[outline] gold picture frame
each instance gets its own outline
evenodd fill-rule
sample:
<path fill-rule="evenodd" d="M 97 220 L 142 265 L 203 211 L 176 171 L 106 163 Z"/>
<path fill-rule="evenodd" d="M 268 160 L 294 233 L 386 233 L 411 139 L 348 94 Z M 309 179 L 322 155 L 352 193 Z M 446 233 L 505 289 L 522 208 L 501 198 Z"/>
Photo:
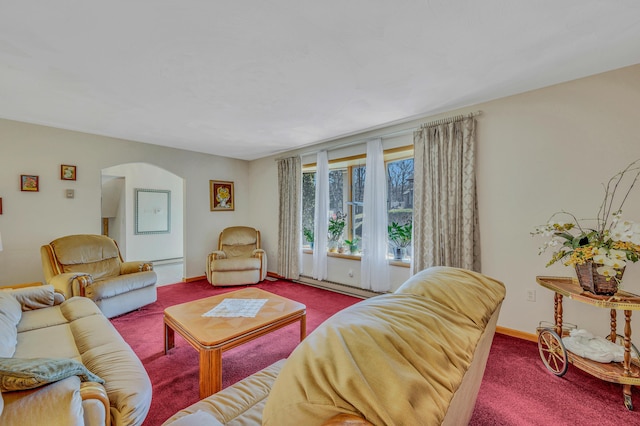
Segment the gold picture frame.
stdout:
<path fill-rule="evenodd" d="M 235 204 L 234 183 L 229 181 L 220 181 L 210 180 L 210 211 L 233 211 L 235 208 Z"/>
<path fill-rule="evenodd" d="M 76 179 L 77 171 L 77 167 L 74 165 L 61 165 L 61 180 L 71 180 L 75 181 Z"/>

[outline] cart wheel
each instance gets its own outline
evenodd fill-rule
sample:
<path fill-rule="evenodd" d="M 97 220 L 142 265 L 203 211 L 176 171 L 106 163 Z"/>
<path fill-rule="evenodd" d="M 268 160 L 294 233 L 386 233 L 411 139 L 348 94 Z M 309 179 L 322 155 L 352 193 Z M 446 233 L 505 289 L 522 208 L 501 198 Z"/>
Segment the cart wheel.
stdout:
<path fill-rule="evenodd" d="M 624 394 L 624 404 L 626 408 L 630 411 L 633 411 L 633 407 L 631 395 Z"/>
<path fill-rule="evenodd" d="M 538 338 L 538 345 L 540 356 L 547 369 L 557 376 L 561 377 L 567 372 L 569 363 L 567 351 L 561 339 L 556 332 L 550 329 L 544 329 L 540 331 Z"/>

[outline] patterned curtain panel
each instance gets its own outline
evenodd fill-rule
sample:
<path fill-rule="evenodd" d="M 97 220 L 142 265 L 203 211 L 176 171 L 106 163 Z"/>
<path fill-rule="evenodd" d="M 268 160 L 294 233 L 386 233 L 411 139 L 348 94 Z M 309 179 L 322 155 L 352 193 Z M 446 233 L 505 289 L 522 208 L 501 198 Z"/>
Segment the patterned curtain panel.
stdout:
<path fill-rule="evenodd" d="M 279 224 L 278 257 L 277 271 L 279 275 L 289 279 L 295 279 L 299 278 L 301 267 L 301 210 L 300 206 L 301 200 L 301 161 L 299 157 L 290 157 L 278 161 L 279 201 Z"/>
<path fill-rule="evenodd" d="M 480 252 L 475 169 L 476 119 L 460 116 L 454 118 L 424 125 L 414 133 L 414 200 L 413 271 L 418 271 L 433 266 L 450 266 L 480 271 Z"/>

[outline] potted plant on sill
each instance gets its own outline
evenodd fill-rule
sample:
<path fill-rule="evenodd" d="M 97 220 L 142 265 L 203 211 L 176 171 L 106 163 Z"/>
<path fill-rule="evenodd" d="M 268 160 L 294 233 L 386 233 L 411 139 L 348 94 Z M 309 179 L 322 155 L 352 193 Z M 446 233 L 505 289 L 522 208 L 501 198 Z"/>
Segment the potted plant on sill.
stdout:
<path fill-rule="evenodd" d="M 304 228 L 303 230 L 303 234 L 305 238 L 305 240 L 309 243 L 312 250 L 313 250 L 314 246 L 314 233 L 313 229 L 308 228 Z"/>
<path fill-rule="evenodd" d="M 348 246 L 350 253 L 355 255 L 359 253 L 359 239 L 355 236 L 353 240 L 345 240 L 344 243 Z"/>
<path fill-rule="evenodd" d="M 406 248 L 411 244 L 412 234 L 412 222 L 408 222 L 403 225 L 401 225 L 393 221 L 388 227 L 388 234 L 389 242 L 392 248 L 393 256 L 393 260 L 402 260 L 405 254 Z"/>
<path fill-rule="evenodd" d="M 333 252 L 337 251 L 342 234 L 345 227 L 345 222 L 346 214 L 339 212 L 329 217 L 328 234 L 329 251 Z"/>

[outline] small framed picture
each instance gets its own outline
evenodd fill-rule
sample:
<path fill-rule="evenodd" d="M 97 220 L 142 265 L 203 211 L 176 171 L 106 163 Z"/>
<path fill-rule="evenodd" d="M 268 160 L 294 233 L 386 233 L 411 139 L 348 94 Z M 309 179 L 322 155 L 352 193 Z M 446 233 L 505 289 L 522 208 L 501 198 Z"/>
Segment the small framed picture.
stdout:
<path fill-rule="evenodd" d="M 2 199 L 0 196 L 0 216 L 2 213 Z"/>
<path fill-rule="evenodd" d="M 39 191 L 39 176 L 35 175 L 21 175 L 21 191 L 35 192 Z"/>
<path fill-rule="evenodd" d="M 210 180 L 210 211 L 234 211 L 234 186 L 233 182 L 221 181 L 216 181 Z"/>
<path fill-rule="evenodd" d="M 64 180 L 76 180 L 77 169 L 76 166 L 72 165 L 61 165 L 61 179 Z"/>

